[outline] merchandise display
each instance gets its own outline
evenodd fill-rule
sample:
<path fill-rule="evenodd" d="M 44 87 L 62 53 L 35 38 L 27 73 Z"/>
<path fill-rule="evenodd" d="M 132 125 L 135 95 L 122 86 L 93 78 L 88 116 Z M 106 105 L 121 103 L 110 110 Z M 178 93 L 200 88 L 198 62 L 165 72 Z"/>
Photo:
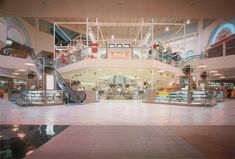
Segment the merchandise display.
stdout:
<path fill-rule="evenodd" d="M 194 105 L 211 106 L 215 104 L 215 98 L 207 92 L 205 91 L 160 91 L 156 93 L 155 98 L 155 102 L 158 103 L 166 103 L 173 104 L 190 105 Z"/>
<path fill-rule="evenodd" d="M 26 106 L 39 105 L 41 106 L 46 105 L 56 105 L 63 104 L 63 92 L 58 90 L 49 90 L 45 91 L 25 91 L 17 95 L 16 99 L 16 103 L 22 106 Z"/>
<path fill-rule="evenodd" d="M 169 101 L 170 93 L 169 91 L 160 91 L 158 92 L 157 92 L 155 96 L 156 96 L 156 100 L 159 101 L 164 102 L 168 102 Z"/>
<path fill-rule="evenodd" d="M 172 91 L 171 93 L 170 91 L 170 96 L 169 100 L 171 100 L 168 102 L 177 103 L 183 103 L 187 104 L 188 102 L 188 92 L 186 91 Z"/>

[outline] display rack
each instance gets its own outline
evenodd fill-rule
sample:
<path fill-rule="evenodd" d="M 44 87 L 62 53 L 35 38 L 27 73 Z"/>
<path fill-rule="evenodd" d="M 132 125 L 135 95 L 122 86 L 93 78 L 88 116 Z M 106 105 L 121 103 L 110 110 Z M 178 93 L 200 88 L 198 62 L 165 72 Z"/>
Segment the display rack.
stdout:
<path fill-rule="evenodd" d="M 21 106 L 28 106 L 37 105 L 41 106 L 48 105 L 58 105 L 63 104 L 63 92 L 59 90 L 47 90 L 43 91 L 44 90 L 40 91 L 25 91 L 17 95 L 16 99 L 16 103 Z"/>
<path fill-rule="evenodd" d="M 155 94 L 154 101 L 156 103 L 164 103 L 177 105 L 177 104 L 181 105 L 198 106 L 212 106 L 216 104 L 216 98 L 205 91 L 160 91 Z"/>

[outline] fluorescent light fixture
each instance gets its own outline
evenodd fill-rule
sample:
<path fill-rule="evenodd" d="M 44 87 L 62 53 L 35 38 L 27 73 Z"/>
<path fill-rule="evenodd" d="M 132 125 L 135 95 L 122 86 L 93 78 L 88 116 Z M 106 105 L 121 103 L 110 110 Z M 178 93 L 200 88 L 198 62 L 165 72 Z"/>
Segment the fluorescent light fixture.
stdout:
<path fill-rule="evenodd" d="M 218 73 L 218 71 L 214 70 L 213 70 L 209 72 L 213 74 L 214 73 Z"/>
<path fill-rule="evenodd" d="M 11 74 L 15 75 L 19 75 L 19 73 L 15 72 Z"/>
<path fill-rule="evenodd" d="M 24 65 L 29 66 L 35 66 L 35 64 L 29 62 L 25 62 L 27 63 L 24 63 Z"/>
<path fill-rule="evenodd" d="M 223 75 L 219 73 L 215 73 L 215 74 L 212 75 L 218 76 Z"/>
<path fill-rule="evenodd" d="M 160 70 L 157 72 L 161 73 L 165 72 L 165 70 Z"/>
<path fill-rule="evenodd" d="M 26 70 L 22 69 L 17 70 L 20 72 L 26 72 Z"/>
<path fill-rule="evenodd" d="M 191 23 L 189 18 L 188 20 L 187 18 L 186 23 L 186 24 L 190 24 Z"/>
<path fill-rule="evenodd" d="M 209 66 L 206 65 L 201 65 L 197 67 L 201 68 L 205 68 Z"/>
<path fill-rule="evenodd" d="M 165 31 L 169 31 L 169 27 L 167 26 L 166 25 Z"/>
<path fill-rule="evenodd" d="M 140 69 L 138 69 L 139 72 L 140 70 L 140 72 L 144 70 Z"/>
<path fill-rule="evenodd" d="M 222 79 L 226 77 L 224 76 L 220 76 L 222 77 L 218 77 Z"/>

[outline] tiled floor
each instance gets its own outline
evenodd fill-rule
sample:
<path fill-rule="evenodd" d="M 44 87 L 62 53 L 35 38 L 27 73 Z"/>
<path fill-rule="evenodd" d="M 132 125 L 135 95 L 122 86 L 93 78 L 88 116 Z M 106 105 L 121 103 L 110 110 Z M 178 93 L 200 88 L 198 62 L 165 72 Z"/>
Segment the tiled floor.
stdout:
<path fill-rule="evenodd" d="M 197 159 L 203 159 L 204 157 L 202 153 L 189 144 L 181 137 L 177 136 L 175 132 L 171 129 L 164 126 L 99 126 L 72 126 L 65 130 L 65 131 L 58 135 L 56 139 L 49 141 L 46 145 L 41 147 L 33 154 L 26 159 L 33 159 L 37 158 L 44 159 L 54 158 L 59 159 L 73 159 L 78 158 L 91 159 L 89 158 L 96 159 L 145 159 L 155 158 L 166 159 L 184 159 L 188 158 Z"/>
<path fill-rule="evenodd" d="M 33 107 L 20 107 L 0 99 L 0 124 L 40 124 L 73 125 L 49 141 L 38 149 L 26 159 L 58 159 L 62 158 L 71 159 L 89 158 L 100 159 L 134 159 L 143 158 L 148 159 L 152 158 L 157 159 L 199 159 L 203 158 L 216 159 L 235 159 L 235 100 L 228 100 L 213 107 L 192 107 L 152 104 L 148 104 L 137 101 L 104 101 L 97 103 L 78 105 L 55 106 Z"/>
<path fill-rule="evenodd" d="M 0 124 L 53 124 L 76 125 L 235 125 L 235 100 L 227 100 L 226 102 L 220 103 L 213 107 L 196 107 L 174 106 L 170 105 L 148 104 L 137 101 L 109 101 L 80 105 L 53 106 L 37 107 L 20 107 L 3 100 L 0 100 Z"/>

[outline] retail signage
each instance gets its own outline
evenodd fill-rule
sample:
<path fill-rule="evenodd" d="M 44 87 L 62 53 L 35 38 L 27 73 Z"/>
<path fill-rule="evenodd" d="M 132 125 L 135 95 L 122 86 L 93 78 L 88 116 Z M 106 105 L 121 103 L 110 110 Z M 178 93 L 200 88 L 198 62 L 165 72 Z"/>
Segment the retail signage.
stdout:
<path fill-rule="evenodd" d="M 226 29 L 225 29 L 221 31 L 218 35 L 216 39 L 216 43 L 217 42 L 221 41 L 228 37 L 232 34 L 230 30 Z"/>

